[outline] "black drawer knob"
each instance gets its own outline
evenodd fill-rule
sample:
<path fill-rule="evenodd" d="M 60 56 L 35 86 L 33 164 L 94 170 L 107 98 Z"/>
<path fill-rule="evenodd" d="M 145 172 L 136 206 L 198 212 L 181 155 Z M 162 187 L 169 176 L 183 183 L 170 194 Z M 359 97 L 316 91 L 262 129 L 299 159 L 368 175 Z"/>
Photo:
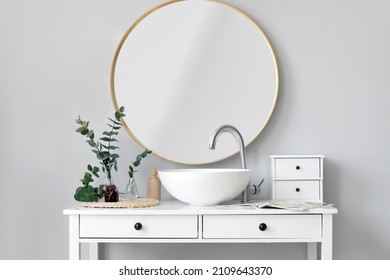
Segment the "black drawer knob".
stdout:
<path fill-rule="evenodd" d="M 259 226 L 260 231 L 265 231 L 267 229 L 267 225 L 265 223 L 261 223 Z"/>
<path fill-rule="evenodd" d="M 296 167 L 296 170 L 300 170 L 301 168 L 298 164 Z"/>
<path fill-rule="evenodd" d="M 138 231 L 142 229 L 142 224 L 138 222 L 137 223 L 136 222 L 134 226 L 135 230 L 137 230 Z"/>
<path fill-rule="evenodd" d="M 300 188 L 296 188 L 296 190 L 295 188 L 296 192 L 300 192 Z"/>

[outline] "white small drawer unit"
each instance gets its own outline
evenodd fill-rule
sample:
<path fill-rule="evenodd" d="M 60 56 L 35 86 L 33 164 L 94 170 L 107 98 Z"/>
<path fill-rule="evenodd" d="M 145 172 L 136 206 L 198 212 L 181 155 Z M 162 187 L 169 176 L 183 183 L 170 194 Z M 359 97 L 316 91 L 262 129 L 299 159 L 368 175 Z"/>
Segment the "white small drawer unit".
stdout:
<path fill-rule="evenodd" d="M 278 200 L 289 199 L 311 201 L 323 201 L 323 163 L 324 155 L 296 155 L 292 156 L 288 155 L 274 155 L 270 157 L 271 159 L 271 178 L 272 182 L 271 199 Z"/>

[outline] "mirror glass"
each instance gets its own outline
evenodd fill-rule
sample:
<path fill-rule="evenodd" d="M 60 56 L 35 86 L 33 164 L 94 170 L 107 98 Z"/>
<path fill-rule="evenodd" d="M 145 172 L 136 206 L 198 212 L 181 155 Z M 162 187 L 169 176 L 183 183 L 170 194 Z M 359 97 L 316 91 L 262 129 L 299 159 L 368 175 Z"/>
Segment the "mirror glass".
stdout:
<path fill-rule="evenodd" d="M 168 160 L 185 164 L 202 164 L 214 162 L 230 157 L 238 151 L 236 140 L 231 135 L 219 137 L 215 151 L 208 148 L 210 136 L 220 125 L 229 124 L 235 126 L 241 133 L 247 146 L 261 133 L 272 113 L 276 102 L 278 90 L 278 74 L 276 60 L 270 43 L 258 25 L 246 15 L 234 7 L 218 1 L 196 0 L 167 2 L 149 11 L 138 19 L 127 31 L 120 42 L 114 57 L 111 72 L 111 93 L 115 109 L 124 105 L 126 116 L 123 121 L 127 131 L 141 146 L 152 150 L 155 155 Z"/>

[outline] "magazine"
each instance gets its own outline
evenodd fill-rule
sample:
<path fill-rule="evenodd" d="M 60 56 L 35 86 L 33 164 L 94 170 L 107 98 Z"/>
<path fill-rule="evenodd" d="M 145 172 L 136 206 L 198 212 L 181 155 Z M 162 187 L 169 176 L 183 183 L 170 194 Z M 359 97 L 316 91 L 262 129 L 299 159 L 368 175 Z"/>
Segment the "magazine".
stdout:
<path fill-rule="evenodd" d="M 327 203 L 319 202 L 315 202 L 295 200 L 260 200 L 256 201 L 251 201 L 243 203 L 231 204 L 225 204 L 218 205 L 218 207 L 239 208 L 271 208 L 291 210 L 301 211 L 305 211 L 310 209 L 319 208 L 328 205 L 332 205 Z"/>

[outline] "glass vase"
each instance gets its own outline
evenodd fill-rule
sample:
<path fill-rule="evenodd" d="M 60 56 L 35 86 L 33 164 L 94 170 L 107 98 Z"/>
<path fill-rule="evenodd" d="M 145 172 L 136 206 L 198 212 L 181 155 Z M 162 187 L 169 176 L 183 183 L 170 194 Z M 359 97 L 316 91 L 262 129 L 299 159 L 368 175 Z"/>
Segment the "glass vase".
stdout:
<path fill-rule="evenodd" d="M 130 178 L 126 188 L 125 197 L 130 200 L 136 199 L 140 198 L 138 192 L 137 186 L 135 178 Z"/>
<path fill-rule="evenodd" d="M 118 202 L 119 200 L 119 193 L 117 189 L 113 179 L 111 175 L 109 174 L 107 175 L 103 188 L 104 186 L 104 196 L 105 202 Z"/>

